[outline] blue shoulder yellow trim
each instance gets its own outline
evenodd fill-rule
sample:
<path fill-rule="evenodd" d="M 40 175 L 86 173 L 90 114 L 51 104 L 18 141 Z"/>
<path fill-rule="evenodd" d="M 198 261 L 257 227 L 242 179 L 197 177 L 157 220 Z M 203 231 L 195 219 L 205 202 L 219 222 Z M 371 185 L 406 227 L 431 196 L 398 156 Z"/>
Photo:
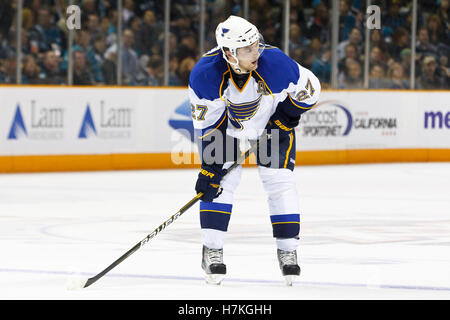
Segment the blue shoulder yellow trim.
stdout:
<path fill-rule="evenodd" d="M 292 98 L 290 94 L 288 94 L 288 96 L 293 105 L 301 109 L 310 109 L 314 107 L 317 103 L 310 105 L 312 104 L 303 103 L 296 100 Z"/>

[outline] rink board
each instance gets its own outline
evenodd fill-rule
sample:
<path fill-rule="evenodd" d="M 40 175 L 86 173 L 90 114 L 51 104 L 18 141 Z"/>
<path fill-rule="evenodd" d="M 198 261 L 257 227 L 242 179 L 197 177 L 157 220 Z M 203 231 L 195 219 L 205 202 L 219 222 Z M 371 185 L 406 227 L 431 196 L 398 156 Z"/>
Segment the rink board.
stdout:
<path fill-rule="evenodd" d="M 100 87 L 5 86 L 0 88 L 0 172 L 78 171 L 84 170 L 139 169 L 193 168 L 199 165 L 196 145 L 192 142 L 193 138 L 190 106 L 186 88 Z M 297 165 L 432 161 L 450 161 L 450 91 L 440 91 L 356 90 L 352 91 L 324 90 L 316 107 L 303 115 L 300 126 L 296 130 Z M 247 162 L 254 165 L 254 158 Z"/>

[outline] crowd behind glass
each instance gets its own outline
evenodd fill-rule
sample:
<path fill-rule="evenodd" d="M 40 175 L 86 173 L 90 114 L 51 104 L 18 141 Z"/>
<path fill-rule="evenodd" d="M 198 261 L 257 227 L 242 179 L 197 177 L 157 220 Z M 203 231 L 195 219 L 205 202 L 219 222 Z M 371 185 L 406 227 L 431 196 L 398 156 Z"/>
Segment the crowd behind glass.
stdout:
<path fill-rule="evenodd" d="M 17 56 L 16 43 L 17 1 L 0 0 L 0 84 L 67 84 L 68 57 L 67 0 L 23 0 L 21 15 L 22 19 L 21 46 L 21 79 L 16 79 Z M 135 86 L 162 86 L 164 77 L 164 0 L 123 0 L 122 15 L 121 51 L 122 85 Z M 73 2 L 81 7 L 81 28 L 74 31 L 73 51 L 73 85 L 117 85 L 117 43 L 118 13 L 117 0 L 83 0 Z M 231 14 L 243 16 L 243 0 L 205 0 L 205 25 L 204 52 L 200 52 L 199 42 L 200 14 L 198 0 L 171 0 L 170 7 L 168 86 L 187 86 L 190 72 L 201 55 L 215 46 L 215 26 Z M 381 8 L 381 28 L 370 31 L 369 74 L 369 88 L 410 89 L 412 1 L 406 0 L 371 1 Z M 290 0 L 288 55 L 316 74 L 325 88 L 331 84 L 331 26 L 330 11 L 331 1 L 319 0 Z M 450 69 L 449 61 L 450 45 L 449 0 L 422 0 L 418 3 L 415 67 L 415 89 L 449 89 Z M 338 70 L 338 88 L 363 88 L 365 20 L 365 0 L 339 0 L 339 40 L 337 48 Z M 248 19 L 257 26 L 268 44 L 282 48 L 283 30 L 283 0 L 249 0 Z"/>

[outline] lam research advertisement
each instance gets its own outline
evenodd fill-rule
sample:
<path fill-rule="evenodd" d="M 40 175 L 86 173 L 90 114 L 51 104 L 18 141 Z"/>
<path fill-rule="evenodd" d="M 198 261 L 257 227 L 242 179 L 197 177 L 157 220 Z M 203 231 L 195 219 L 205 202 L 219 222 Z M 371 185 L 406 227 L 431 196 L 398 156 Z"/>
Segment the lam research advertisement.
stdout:
<path fill-rule="evenodd" d="M 196 152 L 191 118 L 191 112 L 186 89 L 106 88 L 58 88 L 2 87 L 0 91 L 1 108 L 0 113 L 0 155 L 39 155 L 139 153 L 170 153 L 174 151 Z M 316 107 L 303 115 L 300 124 L 296 129 L 297 151 L 375 149 L 385 149 L 450 148 L 450 101 L 448 92 L 340 91 L 325 91 Z"/>

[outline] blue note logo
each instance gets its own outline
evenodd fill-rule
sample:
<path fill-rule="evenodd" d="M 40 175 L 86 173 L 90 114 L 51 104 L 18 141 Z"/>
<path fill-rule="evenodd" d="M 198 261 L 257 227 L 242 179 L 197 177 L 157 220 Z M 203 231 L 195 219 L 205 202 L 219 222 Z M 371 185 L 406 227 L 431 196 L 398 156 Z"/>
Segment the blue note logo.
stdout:
<path fill-rule="evenodd" d="M 22 114 L 19 103 L 16 108 L 15 114 L 13 120 L 8 136 L 8 140 L 16 140 L 21 136 L 26 136 L 28 135 L 27 130 L 25 126 Z"/>
<path fill-rule="evenodd" d="M 227 107 L 230 123 L 236 128 L 242 130 L 243 128 L 242 122 L 250 120 L 255 114 L 258 110 L 261 101 L 262 95 L 261 95 L 255 100 L 250 102 L 237 104 L 233 103 L 229 100 L 227 100 Z"/>
<path fill-rule="evenodd" d="M 97 131 L 94 123 L 91 111 L 89 104 L 88 103 L 85 114 L 83 118 L 80 130 L 77 138 L 84 139 L 88 138 L 91 134 L 97 135 Z"/>

